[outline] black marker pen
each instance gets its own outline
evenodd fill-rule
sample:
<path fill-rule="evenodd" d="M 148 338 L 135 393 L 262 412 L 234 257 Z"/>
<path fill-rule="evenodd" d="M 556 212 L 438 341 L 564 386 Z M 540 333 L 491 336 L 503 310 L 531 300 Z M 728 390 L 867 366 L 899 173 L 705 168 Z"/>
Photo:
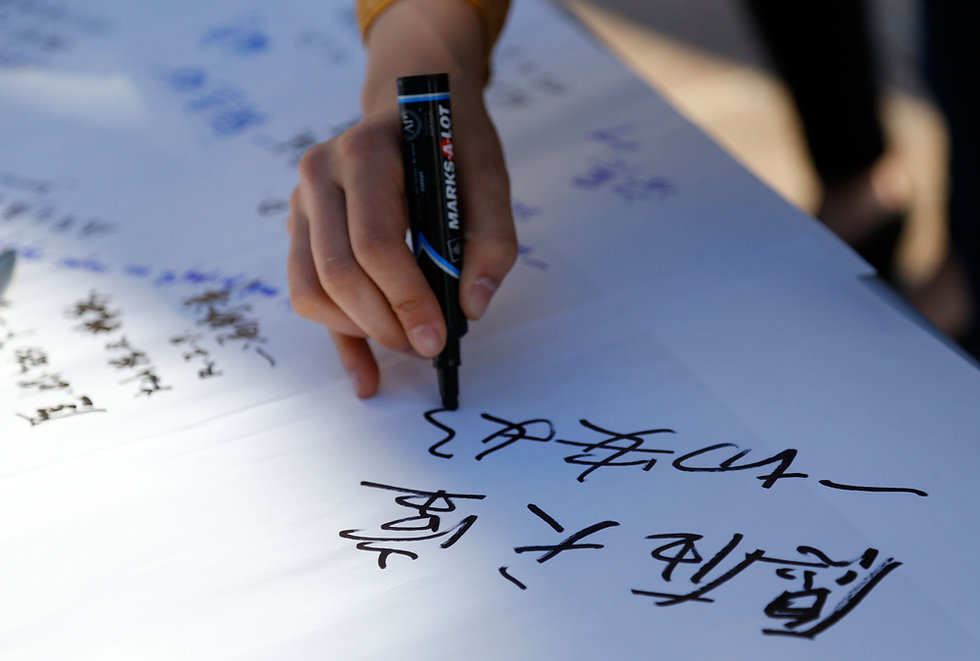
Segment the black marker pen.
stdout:
<path fill-rule="evenodd" d="M 413 250 L 419 265 L 440 304 L 447 327 L 446 347 L 433 361 L 438 373 L 439 387 L 443 406 L 450 409 L 458 409 L 458 368 L 460 361 L 459 338 L 466 332 L 467 324 L 459 303 L 459 281 L 462 259 L 461 207 L 459 196 L 450 106 L 449 79 L 447 73 L 398 78 L 398 100 L 402 125 L 402 148 Z"/>

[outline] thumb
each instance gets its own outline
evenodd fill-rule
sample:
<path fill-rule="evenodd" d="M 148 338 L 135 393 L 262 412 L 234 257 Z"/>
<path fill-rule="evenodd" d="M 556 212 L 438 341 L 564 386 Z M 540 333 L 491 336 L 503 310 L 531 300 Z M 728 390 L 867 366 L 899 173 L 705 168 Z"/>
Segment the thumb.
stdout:
<path fill-rule="evenodd" d="M 512 215 L 508 179 L 498 144 L 494 148 L 500 155 L 499 159 L 480 159 L 471 164 L 477 169 L 467 168 L 462 170 L 465 186 L 463 229 L 464 245 L 463 266 L 460 283 L 460 302 L 465 315 L 472 320 L 479 319 L 485 312 L 494 293 L 516 261 L 518 253 L 518 244 Z"/>

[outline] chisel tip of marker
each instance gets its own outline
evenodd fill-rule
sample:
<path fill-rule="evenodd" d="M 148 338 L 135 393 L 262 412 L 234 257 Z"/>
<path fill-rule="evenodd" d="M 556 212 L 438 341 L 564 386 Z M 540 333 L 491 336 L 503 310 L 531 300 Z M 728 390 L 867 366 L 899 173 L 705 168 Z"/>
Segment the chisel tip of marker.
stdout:
<path fill-rule="evenodd" d="M 439 391 L 444 409 L 453 410 L 458 409 L 458 371 L 455 365 L 438 369 Z"/>

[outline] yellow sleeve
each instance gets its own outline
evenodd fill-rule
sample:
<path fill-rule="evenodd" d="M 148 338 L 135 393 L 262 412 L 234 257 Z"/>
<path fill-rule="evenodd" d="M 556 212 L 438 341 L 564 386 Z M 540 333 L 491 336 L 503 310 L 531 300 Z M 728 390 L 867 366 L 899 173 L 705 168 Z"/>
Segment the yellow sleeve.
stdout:
<path fill-rule="evenodd" d="M 509 8 L 510 0 L 462 0 L 474 8 L 481 16 L 491 49 L 502 30 Z M 399 0 L 357 0 L 357 16 L 362 38 L 366 35 L 373 21 L 388 7 Z"/>

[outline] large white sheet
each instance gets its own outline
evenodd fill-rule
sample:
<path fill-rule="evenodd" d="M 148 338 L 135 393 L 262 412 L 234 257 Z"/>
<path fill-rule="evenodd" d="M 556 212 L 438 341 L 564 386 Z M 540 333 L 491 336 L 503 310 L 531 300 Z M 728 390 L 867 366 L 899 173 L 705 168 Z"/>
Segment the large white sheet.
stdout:
<path fill-rule="evenodd" d="M 324 331 L 290 313 L 285 286 L 285 207 L 301 151 L 357 120 L 361 51 L 347 1 L 74 2 L 12 0 L 0 6 L 0 247 L 18 250 L 18 269 L 0 315 L 0 657 L 13 659 L 628 658 L 977 658 L 980 574 L 969 567 L 980 540 L 977 523 L 978 372 L 864 278 L 870 269 L 812 220 L 788 206 L 598 48 L 564 14 L 545 2 L 520 0 L 497 52 L 488 99 L 506 146 L 522 252 L 489 313 L 464 339 L 460 410 L 439 412 L 433 370 L 427 363 L 383 352 L 383 390 L 373 401 L 355 400 Z"/>

